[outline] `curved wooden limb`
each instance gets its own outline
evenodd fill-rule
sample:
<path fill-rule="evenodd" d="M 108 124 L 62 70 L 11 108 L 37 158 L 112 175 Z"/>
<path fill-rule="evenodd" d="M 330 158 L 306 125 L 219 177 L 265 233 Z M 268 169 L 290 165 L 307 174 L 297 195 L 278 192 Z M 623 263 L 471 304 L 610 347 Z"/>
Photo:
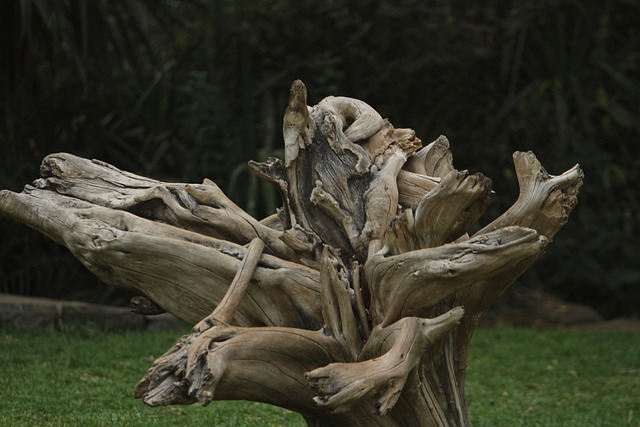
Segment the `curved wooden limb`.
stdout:
<path fill-rule="evenodd" d="M 372 399 L 377 413 L 382 417 L 393 408 L 400 395 L 409 376 L 418 365 L 426 350 L 445 334 L 455 327 L 464 314 L 464 310 L 458 307 L 434 319 L 424 319 L 412 317 L 404 318 L 389 326 L 376 328 L 370 337 L 359 363 L 333 363 L 306 373 L 307 382 L 317 395 L 314 399 L 321 407 L 326 407 L 334 413 L 346 412 L 364 399 Z M 366 360 L 362 358 L 380 354 L 381 356 Z"/>
<path fill-rule="evenodd" d="M 422 199 L 441 182 L 441 180 L 454 170 L 453 165 L 452 154 L 449 149 L 449 141 L 445 136 L 441 135 L 438 139 L 417 151 L 409 157 L 398 177 L 397 182 L 399 193 L 399 201 L 402 206 L 406 208 L 410 207 L 415 210 Z"/>
<path fill-rule="evenodd" d="M 520 193 L 518 199 L 504 214 L 476 233 L 477 236 L 503 227 L 514 225 L 532 228 L 551 241 L 559 230 L 567 221 L 569 215 L 577 203 L 577 196 L 585 175 L 578 165 L 557 176 L 549 175 L 532 152 L 516 152 L 513 156 L 515 168 L 520 188 Z"/>
<path fill-rule="evenodd" d="M 305 373 L 332 362 L 345 360 L 341 348 L 333 338 L 321 332 L 296 329 L 264 327 L 260 328 L 245 328 L 226 326 L 215 326 L 202 332 L 196 331 L 179 339 L 175 345 L 156 361 L 136 387 L 135 397 L 143 399 L 144 403 L 151 406 L 199 402 L 205 406 L 214 400 L 244 399 L 272 404 L 302 413 L 307 416 L 320 416 L 322 412 L 313 401 L 314 393 L 306 386 Z"/>
<path fill-rule="evenodd" d="M 453 163 L 453 156 L 449 149 L 450 145 L 448 140 L 444 135 L 440 135 L 436 140 L 416 152 L 408 161 L 405 167 L 408 171 L 427 176 L 443 178 L 454 170 Z"/>
<path fill-rule="evenodd" d="M 224 296 L 248 250 L 242 246 L 142 218 L 127 212 L 98 206 L 49 191 L 26 188 L 24 193 L 0 192 L 0 212 L 39 231 L 66 247 L 91 271 L 106 283 L 140 292 L 167 311 L 192 324 L 207 316 Z M 257 284 L 246 291 L 249 297 L 242 301 L 234 319 L 235 324 L 248 326 L 265 325 L 295 326 L 316 329 L 322 326 L 319 271 L 264 254 L 252 280 Z"/>
<path fill-rule="evenodd" d="M 428 193 L 418 204 L 415 214 L 415 233 L 422 248 L 436 247 L 455 240 L 467 231 L 479 218 L 489 205 L 491 194 L 491 180 L 478 173 L 471 175 L 466 171 L 451 171 L 443 179 L 436 188 Z"/>
<path fill-rule="evenodd" d="M 42 162 L 41 171 L 44 178 L 34 181 L 38 189 L 48 190 L 89 202 L 94 205 L 127 211 L 145 218 L 169 224 L 204 235 L 244 245 L 259 236 L 265 243 L 269 252 L 283 259 L 294 261 L 298 259 L 297 255 L 280 240 L 281 232 L 264 225 L 250 216 L 227 197 L 215 183 L 207 179 L 201 184 L 184 184 L 164 183 L 121 171 L 113 166 L 100 161 L 84 159 L 67 153 L 58 153 L 47 156 Z"/>
<path fill-rule="evenodd" d="M 215 325 L 222 325 L 230 323 L 245 293 L 251 279 L 254 274 L 264 247 L 264 244 L 258 237 L 249 244 L 241 265 L 236 274 L 225 295 L 212 313 L 200 321 L 193 329 L 201 332 Z"/>
<path fill-rule="evenodd" d="M 366 103 L 360 100 L 346 97 L 340 97 L 330 96 L 323 99 L 317 106 L 324 111 L 332 113 L 337 120 L 338 127 L 351 142 L 355 142 L 367 139 L 377 133 L 383 126 L 384 120 L 377 111 Z"/>
<path fill-rule="evenodd" d="M 585 175 L 577 165 L 560 175 L 554 176 L 548 174 L 532 152 L 516 152 L 513 157 L 520 188 L 520 193 L 516 203 L 501 216 L 475 234 L 472 239 L 493 233 L 497 230 L 514 225 L 528 227 L 535 230 L 549 242 L 566 222 L 577 201 L 577 196 Z M 458 292 L 453 303 L 464 305 L 467 313 L 458 332 L 454 351 L 460 359 L 455 368 L 459 379 L 464 377 L 468 347 L 479 319 L 490 307 L 493 302 L 502 295 L 517 278 L 533 264 L 536 258 L 525 258 L 513 263 L 498 276 L 480 281 L 473 286 Z"/>
<path fill-rule="evenodd" d="M 448 244 L 435 248 L 418 250 L 398 255 L 387 256 L 384 248 L 369 258 L 364 266 L 365 275 L 371 294 L 371 302 L 370 309 L 374 324 L 388 325 L 405 316 L 421 316 L 430 308 L 460 291 L 478 282 L 500 276 L 514 264 L 529 259 L 536 259 L 541 255 L 546 244 L 546 239 L 533 230 L 519 227 L 509 227 L 476 237 L 462 243 Z"/>
<path fill-rule="evenodd" d="M 558 176 L 549 175 L 532 152 L 516 152 L 513 156 L 520 189 L 520 193 L 516 202 L 501 216 L 475 234 L 473 238 L 492 233 L 504 227 L 515 225 L 534 229 L 549 242 L 567 221 L 569 215 L 577 203 L 577 196 L 585 175 L 577 165 Z M 510 269 L 503 271 L 501 275 L 490 280 L 483 280 L 474 286 L 456 295 L 456 304 L 464 304 L 467 311 L 464 321 L 465 336 L 459 338 L 460 352 L 466 355 L 466 347 L 471 338 L 477 322 L 483 313 L 487 311 L 492 303 L 496 299 L 532 264 L 535 259 L 524 259 L 513 264 Z"/>

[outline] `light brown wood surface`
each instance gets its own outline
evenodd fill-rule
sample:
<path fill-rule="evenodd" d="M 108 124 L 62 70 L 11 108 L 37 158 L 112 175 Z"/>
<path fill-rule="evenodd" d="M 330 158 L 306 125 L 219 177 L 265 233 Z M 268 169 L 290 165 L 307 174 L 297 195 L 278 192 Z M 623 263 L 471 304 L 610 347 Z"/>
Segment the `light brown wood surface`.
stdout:
<path fill-rule="evenodd" d="M 464 391 L 468 347 L 480 315 L 540 256 L 573 210 L 584 175 L 578 166 L 556 176 L 549 175 L 531 152 L 513 154 L 521 194 L 509 210 L 476 233 L 468 233 L 491 202 L 491 180 L 479 173 L 454 170 L 448 139 L 441 137 L 425 147 L 411 129 L 397 129 L 363 101 L 342 97 L 329 97 L 309 108 L 305 85 L 297 80 L 292 86 L 283 126 L 285 158 L 249 163 L 250 170 L 274 185 L 282 196 L 282 209 L 260 222 L 241 210 L 209 179 L 200 184 L 167 183 L 127 173 L 105 163 L 62 153 L 46 156 L 41 167 L 42 177 L 19 193 L 0 191 L 0 212 L 41 232 L 66 247 L 90 270 L 108 284 L 135 290 L 159 307 L 195 325 L 191 333 L 183 337 L 153 364 L 136 389 L 136 396 L 152 406 L 231 399 L 242 399 L 269 403 L 301 413 L 310 426 L 470 426 Z"/>

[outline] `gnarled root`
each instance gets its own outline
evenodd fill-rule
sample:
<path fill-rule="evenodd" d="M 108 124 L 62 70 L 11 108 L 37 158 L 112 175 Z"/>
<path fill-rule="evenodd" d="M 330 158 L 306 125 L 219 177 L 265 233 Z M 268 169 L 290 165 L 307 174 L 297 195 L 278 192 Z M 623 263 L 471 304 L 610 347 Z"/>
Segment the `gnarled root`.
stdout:
<path fill-rule="evenodd" d="M 462 307 L 457 307 L 434 319 L 425 319 L 414 317 L 404 318 L 386 328 L 375 329 L 363 351 L 363 356 L 370 354 L 379 354 L 379 350 L 384 350 L 385 343 L 391 341 L 392 345 L 382 356 L 356 363 L 336 363 L 308 372 L 305 376 L 310 387 L 317 395 L 314 399 L 318 405 L 329 409 L 334 413 L 346 412 L 369 395 L 374 394 L 375 406 L 379 415 L 384 415 L 393 408 L 404 387 L 408 377 L 414 370 L 429 347 L 457 324 L 464 314 Z"/>
<path fill-rule="evenodd" d="M 321 412 L 313 401 L 314 396 L 304 380 L 304 373 L 337 360 L 345 360 L 342 356 L 342 349 L 333 338 L 318 331 L 308 331 L 300 329 L 267 327 L 259 328 L 245 328 L 225 326 L 215 326 L 203 332 L 195 331 L 179 339 L 173 347 L 156 361 L 136 387 L 135 396 L 143 399 L 145 404 L 152 406 L 199 402 L 207 406 L 212 400 L 243 399 L 267 403 L 290 409 L 308 415 L 316 415 Z"/>

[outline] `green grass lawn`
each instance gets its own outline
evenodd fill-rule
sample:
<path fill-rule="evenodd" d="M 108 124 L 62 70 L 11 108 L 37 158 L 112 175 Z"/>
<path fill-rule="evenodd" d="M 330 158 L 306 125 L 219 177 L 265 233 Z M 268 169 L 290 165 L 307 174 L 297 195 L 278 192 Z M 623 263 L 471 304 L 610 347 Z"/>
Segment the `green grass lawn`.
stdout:
<path fill-rule="evenodd" d="M 467 380 L 467 394 L 471 418 L 475 427 L 504 426 L 524 426 L 528 427 L 567 426 L 583 427 L 588 426 L 640 426 L 640 334 L 628 332 L 597 332 L 561 330 L 545 331 L 506 329 L 480 330 L 474 337 L 470 353 Z"/>
<path fill-rule="evenodd" d="M 180 333 L 166 331 L 109 333 L 91 325 L 77 325 L 53 331 L 23 331 L 5 325 L 0 327 L 0 426 L 305 426 L 300 416 L 281 409 L 249 402 L 214 402 L 206 409 L 196 405 L 159 408 L 148 408 L 132 397 L 134 386 L 154 360 L 171 346 Z M 472 344 L 467 381 L 467 397 L 474 426 L 640 426 L 640 334 L 616 332 L 548 331 L 498 329 L 478 331 Z"/>

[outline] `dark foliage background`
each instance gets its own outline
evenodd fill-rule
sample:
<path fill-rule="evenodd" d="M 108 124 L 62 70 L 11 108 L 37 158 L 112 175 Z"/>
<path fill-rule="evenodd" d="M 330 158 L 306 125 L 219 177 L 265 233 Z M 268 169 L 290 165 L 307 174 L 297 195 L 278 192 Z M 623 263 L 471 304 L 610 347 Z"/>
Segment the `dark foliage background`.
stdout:
<path fill-rule="evenodd" d="M 640 117 L 640 3 L 636 0 L 546 0 L 490 1 L 400 0 L 396 2 L 331 0 L 182 0 L 7 0 L 0 3 L 0 17 L 3 42 L 0 46 L 0 187 L 16 191 L 38 176 L 39 161 L 48 153 L 63 151 L 106 161 L 122 169 L 164 180 L 197 182 L 209 176 L 250 213 L 259 217 L 272 213 L 278 204 L 274 191 L 247 173 L 246 160 L 282 156 L 281 123 L 291 81 L 299 77 L 307 84 L 311 105 L 328 95 L 347 95 L 365 100 L 399 127 L 413 127 L 425 144 L 442 134 L 449 136 L 457 168 L 483 172 L 493 179 L 497 195 L 485 221 L 507 208 L 518 194 L 510 156 L 515 151 L 533 150 L 552 175 L 580 163 L 587 175 L 578 207 L 546 255 L 520 282 L 519 286 L 542 287 L 567 300 L 590 304 L 607 316 L 640 315 L 640 269 L 636 247 L 639 227 Z M 122 303 L 127 295 L 98 283 L 68 252 L 37 233 L 3 218 L 0 222 L 0 292 Z"/>

